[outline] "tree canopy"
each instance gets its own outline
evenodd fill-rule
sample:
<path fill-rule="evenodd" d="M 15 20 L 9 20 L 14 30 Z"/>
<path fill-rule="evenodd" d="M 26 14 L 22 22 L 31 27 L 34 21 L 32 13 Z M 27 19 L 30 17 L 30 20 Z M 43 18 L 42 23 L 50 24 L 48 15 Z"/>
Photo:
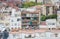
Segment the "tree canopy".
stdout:
<path fill-rule="evenodd" d="M 54 15 L 47 15 L 49 16 L 42 15 L 41 17 L 41 21 L 45 21 L 47 19 L 57 19 L 57 14 L 52 14 Z"/>
<path fill-rule="evenodd" d="M 42 5 L 42 3 L 38 3 L 32 2 L 24 2 L 26 3 L 22 4 L 22 8 L 26 8 L 37 5 Z"/>

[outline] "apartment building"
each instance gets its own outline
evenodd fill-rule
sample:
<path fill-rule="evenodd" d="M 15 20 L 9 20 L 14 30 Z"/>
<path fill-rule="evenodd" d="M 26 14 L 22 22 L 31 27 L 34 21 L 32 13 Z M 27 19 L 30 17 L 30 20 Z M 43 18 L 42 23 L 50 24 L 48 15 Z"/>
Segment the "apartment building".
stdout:
<path fill-rule="evenodd" d="M 11 29 L 21 29 L 21 12 L 20 11 L 16 11 L 16 9 L 12 9 L 12 12 L 10 18 L 10 25 Z"/>
<path fill-rule="evenodd" d="M 60 0 L 55 3 L 59 10 L 60 8 Z"/>
<path fill-rule="evenodd" d="M 7 7 L 2 7 L 0 11 L 0 26 L 2 26 L 4 28 L 9 28 L 11 30 L 16 29 L 18 29 L 16 30 L 21 29 L 21 11 L 16 9 L 16 8 L 9 7 L 5 8 Z"/>
<path fill-rule="evenodd" d="M 50 15 L 58 13 L 57 12 L 57 6 L 50 4 L 44 4 L 46 5 L 42 5 L 41 8 L 41 14 L 44 15 Z"/>
<path fill-rule="evenodd" d="M 5 28 L 9 26 L 9 21 L 6 20 L 4 14 L 0 13 L 0 28 L 4 29 Z"/>
<path fill-rule="evenodd" d="M 57 25 L 59 29 L 60 27 L 60 0 L 58 0 L 56 3 L 57 8 L 58 6 L 57 13 Z"/>
<path fill-rule="evenodd" d="M 7 28 L 11 25 L 10 24 L 9 20 L 10 14 L 9 10 L 8 10 L 3 7 L 0 9 L 0 26 L 2 29 Z M 1 12 L 1 10 L 2 10 L 2 11 Z"/>
<path fill-rule="evenodd" d="M 43 0 L 43 4 L 41 8 L 42 13 L 41 11 L 41 13 L 44 15 L 48 15 L 57 14 L 57 12 L 58 6 L 57 8 L 58 4 L 57 6 L 55 2 L 58 2 L 55 0 Z"/>
<path fill-rule="evenodd" d="M 26 9 L 21 12 L 22 22 L 22 29 L 38 29 L 39 27 L 38 28 L 39 24 L 39 15 L 40 11 L 33 8 L 28 8 Z"/>
<path fill-rule="evenodd" d="M 57 27 L 57 23 L 56 19 L 46 19 L 48 20 L 41 22 L 43 23 L 39 25 L 40 30 L 41 29 L 44 29 L 48 31 L 51 30 L 57 29 L 58 25 Z"/>

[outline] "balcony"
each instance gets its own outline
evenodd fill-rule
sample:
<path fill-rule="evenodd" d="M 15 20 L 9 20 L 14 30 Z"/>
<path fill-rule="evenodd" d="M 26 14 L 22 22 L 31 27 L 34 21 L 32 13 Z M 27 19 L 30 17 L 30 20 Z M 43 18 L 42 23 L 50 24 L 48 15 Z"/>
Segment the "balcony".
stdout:
<path fill-rule="evenodd" d="M 34 25 L 32 26 L 36 25 L 37 26 L 38 25 L 37 21 L 35 22 L 22 22 L 22 25 L 31 25 L 29 26 Z"/>
<path fill-rule="evenodd" d="M 38 16 L 21 16 L 24 17 L 40 17 Z"/>
<path fill-rule="evenodd" d="M 31 20 L 28 19 L 24 19 L 26 20 L 22 20 L 22 22 L 29 22 Z"/>
<path fill-rule="evenodd" d="M 22 14 L 22 17 L 39 17 L 39 14 Z"/>
<path fill-rule="evenodd" d="M 35 25 L 24 25 L 23 23 L 22 28 L 23 29 L 31 29 L 29 30 L 34 29 L 39 29 L 39 26 L 34 24 Z"/>
<path fill-rule="evenodd" d="M 22 25 L 31 25 L 28 23 L 22 23 Z"/>

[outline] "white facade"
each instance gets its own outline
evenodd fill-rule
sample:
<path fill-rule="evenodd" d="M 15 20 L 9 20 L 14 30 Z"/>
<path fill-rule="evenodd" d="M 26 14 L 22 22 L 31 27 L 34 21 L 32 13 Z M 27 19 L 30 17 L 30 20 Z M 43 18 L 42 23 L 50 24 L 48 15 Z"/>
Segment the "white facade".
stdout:
<path fill-rule="evenodd" d="M 51 28 L 57 28 L 57 23 L 56 19 L 47 19 L 46 21 L 46 25 L 39 25 L 40 28 L 46 28 L 44 29 Z"/>
<path fill-rule="evenodd" d="M 57 11 L 57 26 L 60 27 L 60 11 Z"/>
<path fill-rule="evenodd" d="M 46 26 L 47 24 L 48 28 L 56 28 L 56 22 L 57 24 L 56 19 L 47 19 L 46 22 Z"/>
<path fill-rule="evenodd" d="M 10 29 L 13 28 L 21 28 L 21 12 L 16 10 L 17 9 L 15 9 L 11 7 L 7 8 L 3 7 L 0 11 L 0 25 L 1 27 L 0 28 L 5 28 L 9 27 Z M 2 15 L 1 16 L 1 14 L 2 14 Z M 3 20 L 2 21 L 2 19 L 3 19 Z"/>
<path fill-rule="evenodd" d="M 10 27 L 13 28 L 21 28 L 21 12 L 19 11 L 14 10 L 16 9 L 12 9 L 12 11 L 10 19 Z"/>

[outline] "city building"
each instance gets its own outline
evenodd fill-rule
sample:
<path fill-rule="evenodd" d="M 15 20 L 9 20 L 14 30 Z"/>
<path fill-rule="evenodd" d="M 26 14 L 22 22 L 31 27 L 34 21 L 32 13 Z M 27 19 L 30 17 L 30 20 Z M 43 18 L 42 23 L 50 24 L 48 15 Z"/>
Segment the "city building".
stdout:
<path fill-rule="evenodd" d="M 11 15 L 10 18 L 10 25 L 11 29 L 21 29 L 21 11 L 16 11 L 16 9 L 12 9 Z"/>
<path fill-rule="evenodd" d="M 21 29 L 21 11 L 19 10 L 15 7 L 15 8 L 10 7 L 6 7 L 2 6 L 4 7 L 0 8 L 1 9 L 0 12 L 0 26 L 4 28 L 9 28 L 10 30 L 17 29 Z"/>
<path fill-rule="evenodd" d="M 46 26 L 48 26 L 48 28 L 57 28 L 57 23 L 56 19 L 47 19 L 46 22 Z M 53 20 L 54 20 L 54 21 L 53 22 Z"/>
<path fill-rule="evenodd" d="M 57 6 L 50 4 L 45 4 L 41 6 L 41 15 L 48 15 L 57 14 Z"/>
<path fill-rule="evenodd" d="M 59 29 L 60 27 L 60 10 L 58 10 L 57 13 L 57 25 Z"/>
<path fill-rule="evenodd" d="M 7 28 L 10 26 L 9 18 L 10 16 L 10 10 L 5 9 L 7 8 L 2 7 L 0 10 L 0 26 L 2 29 Z"/>
<path fill-rule="evenodd" d="M 36 8 L 28 8 L 26 9 L 21 12 L 22 22 L 22 28 L 25 29 L 38 29 L 39 27 L 38 28 L 39 24 L 39 15 L 40 11 L 35 9 Z"/>
<path fill-rule="evenodd" d="M 40 2 L 40 0 L 8 0 L 8 1 L 12 1 L 12 2 L 6 3 L 6 2 L 0 2 L 0 30 L 2 30 L 3 31 L 4 29 L 10 29 L 9 36 L 8 39 L 48 39 L 49 38 L 49 39 L 57 39 L 57 38 L 60 39 L 60 6 L 59 3 L 57 3 L 58 4 L 58 6 L 54 4 L 51 4 L 52 2 L 51 2 L 52 0 L 43 0 L 45 4 L 42 5 L 33 6 L 28 8 L 19 8 L 17 7 L 20 4 L 20 2 L 16 2 L 16 1 L 30 2 L 30 1 L 33 1 L 37 3 L 37 2 Z M 57 14 L 57 19 L 47 19 L 46 21 L 42 21 L 40 20 L 41 19 L 41 15 L 52 15 L 52 14 Z M 13 3 L 13 1 L 15 1 L 16 4 Z M 41 22 L 43 22 L 41 23 Z M 2 0 L 1 1 L 2 1 Z M 4 1 L 4 0 L 3 0 Z M 18 4 L 18 5 L 17 4 Z M 17 5 L 17 6 L 16 5 Z"/>
<path fill-rule="evenodd" d="M 47 20 L 42 22 L 39 26 L 40 29 L 44 29 L 49 30 L 57 29 L 58 25 L 57 27 L 57 23 L 56 19 L 47 19 Z"/>

